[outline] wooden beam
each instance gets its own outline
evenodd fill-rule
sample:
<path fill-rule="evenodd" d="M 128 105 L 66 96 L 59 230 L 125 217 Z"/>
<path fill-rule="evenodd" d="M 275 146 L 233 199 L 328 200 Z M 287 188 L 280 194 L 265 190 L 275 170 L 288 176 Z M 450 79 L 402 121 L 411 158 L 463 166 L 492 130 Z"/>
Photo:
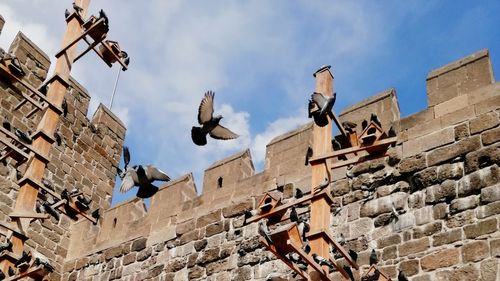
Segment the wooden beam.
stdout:
<path fill-rule="evenodd" d="M 283 261 L 284 263 L 298 274 L 303 277 L 303 278 L 308 279 L 309 277 L 307 273 L 299 269 L 295 264 L 291 262 L 285 257 L 278 252 L 276 251 L 275 247 L 273 247 L 266 242 L 266 241 L 263 237 L 259 237 L 259 240 L 262 245 L 269 251 L 273 253 L 276 257 Z"/>
<path fill-rule="evenodd" d="M 10 214 L 9 217 L 14 218 L 24 218 L 41 219 L 47 219 L 49 218 L 48 214 L 44 214 L 32 212 L 14 212 Z"/>
<path fill-rule="evenodd" d="M 347 252 L 333 237 L 328 230 L 322 230 L 307 233 L 307 237 L 323 236 L 322 237 L 328 240 L 329 244 L 332 244 L 348 262 L 353 267 L 356 269 L 360 269 L 356 262 L 354 262 Z"/>
<path fill-rule="evenodd" d="M 300 257 L 306 261 L 317 273 L 318 271 L 321 280 L 331 281 L 331 280 L 328 276 L 329 273 L 312 259 L 312 256 L 309 256 L 306 252 L 289 240 L 288 242 L 287 240 L 287 244 L 291 247 L 298 253 Z"/>
<path fill-rule="evenodd" d="M 346 148 L 347 149 L 338 150 L 317 155 L 318 156 L 314 156 L 308 161 L 311 163 L 318 162 L 326 159 L 340 156 L 365 150 L 371 148 L 387 145 L 389 145 L 393 144 L 397 142 L 397 137 L 391 137 L 393 138 L 388 138 L 381 140 L 375 141 L 373 145 L 367 146 L 361 146 Z"/>

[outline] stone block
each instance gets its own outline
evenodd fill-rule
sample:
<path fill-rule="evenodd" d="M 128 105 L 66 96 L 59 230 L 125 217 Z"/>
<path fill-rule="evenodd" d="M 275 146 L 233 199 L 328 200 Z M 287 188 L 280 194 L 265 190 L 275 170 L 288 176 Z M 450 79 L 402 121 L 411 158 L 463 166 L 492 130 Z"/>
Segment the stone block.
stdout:
<path fill-rule="evenodd" d="M 404 243 L 399 246 L 399 254 L 401 257 L 426 251 L 430 246 L 429 239 L 428 237 L 424 237 L 419 239 L 409 241 Z"/>
<path fill-rule="evenodd" d="M 455 97 L 441 103 L 437 104 L 434 106 L 435 118 L 438 118 L 445 115 L 463 108 L 466 108 L 468 105 L 468 95 L 462 95 Z"/>
<path fill-rule="evenodd" d="M 490 259 L 488 259 L 483 261 L 480 266 L 481 274 L 482 281 L 491 280 L 498 280 L 500 276 L 499 275 L 499 265 L 498 267 L 499 260 L 494 258 Z"/>
<path fill-rule="evenodd" d="M 489 145 L 500 141 L 500 127 L 482 132 L 481 134 L 481 138 L 483 145 Z"/>
<path fill-rule="evenodd" d="M 468 123 L 463 123 L 458 125 L 457 124 L 454 128 L 454 131 L 455 141 L 457 141 L 468 138 L 470 135 Z"/>
<path fill-rule="evenodd" d="M 444 232 L 435 234 L 432 238 L 433 240 L 433 247 L 442 246 L 440 245 L 450 244 L 455 242 L 460 241 L 463 239 L 462 229 L 461 228 L 457 228 Z"/>
<path fill-rule="evenodd" d="M 433 206 L 425 206 L 425 207 L 418 209 L 414 210 L 414 214 L 416 223 L 417 225 L 421 225 L 426 224 L 432 221 L 433 221 Z"/>
<path fill-rule="evenodd" d="M 131 251 L 140 251 L 146 248 L 147 240 L 147 238 L 140 238 L 134 241 L 133 242 L 131 247 Z"/>
<path fill-rule="evenodd" d="M 491 256 L 494 257 L 499 258 L 500 256 L 500 239 L 498 238 L 494 239 L 492 239 L 490 240 L 490 244 Z"/>
<path fill-rule="evenodd" d="M 467 243 L 462 246 L 462 261 L 465 262 L 477 262 L 482 260 L 488 257 L 489 255 L 489 251 L 488 242 L 483 240 L 484 241 L 475 241 Z"/>
<path fill-rule="evenodd" d="M 436 280 L 462 281 L 473 281 L 478 280 L 479 272 L 479 270 L 472 264 L 468 264 L 457 268 L 453 268 L 452 270 L 446 270 L 440 271 L 436 273 Z"/>
<path fill-rule="evenodd" d="M 469 106 L 468 107 L 462 108 L 439 117 L 440 124 L 442 128 L 443 128 L 454 125 L 464 122 L 469 122 L 467 121 L 473 118 L 476 117 L 476 112 L 474 108 L 475 107 Z"/>
<path fill-rule="evenodd" d="M 500 120 L 498 114 L 495 112 L 489 112 L 480 115 L 476 118 L 469 121 L 470 133 L 472 134 L 476 134 L 484 131 L 488 129 L 493 128 L 499 125 L 500 124 Z"/>
<path fill-rule="evenodd" d="M 438 183 L 438 178 L 437 167 L 429 167 L 419 172 L 415 173 L 412 179 L 416 188 L 421 189 L 429 186 L 433 184 Z"/>
<path fill-rule="evenodd" d="M 478 196 L 474 195 L 469 196 L 464 198 L 460 198 L 452 200 L 450 206 L 450 213 L 452 214 L 460 212 L 468 209 L 472 209 L 478 206 L 479 200 Z"/>
<path fill-rule="evenodd" d="M 477 209 L 477 217 L 478 219 L 482 219 L 487 217 L 496 215 L 500 214 L 500 201 L 498 201 L 480 207 L 480 208 Z"/>
<path fill-rule="evenodd" d="M 438 175 L 438 181 L 441 182 L 447 179 L 459 179 L 463 177 L 464 173 L 463 163 L 447 163 L 438 167 L 437 171 Z"/>
<path fill-rule="evenodd" d="M 217 210 L 210 213 L 199 217 L 196 222 L 196 228 L 200 228 L 212 223 L 214 223 L 220 220 L 221 220 L 221 210 Z"/>
<path fill-rule="evenodd" d="M 479 194 L 483 185 L 480 171 L 477 171 L 459 180 L 457 186 L 457 193 L 459 197 L 469 196 L 470 195 L 475 194 Z"/>
<path fill-rule="evenodd" d="M 379 215 L 385 213 L 391 212 L 393 203 L 396 209 L 401 209 L 404 207 L 406 199 L 408 195 L 403 192 L 398 192 L 390 195 L 372 200 L 362 205 L 360 212 L 360 217 L 374 217 Z"/>
<path fill-rule="evenodd" d="M 470 173 L 477 170 L 494 164 L 500 164 L 500 146 L 490 146 L 485 148 L 479 149 L 479 148 L 475 151 L 471 152 L 466 155 L 465 168 L 465 173 Z"/>
<path fill-rule="evenodd" d="M 434 119 L 434 107 L 429 107 L 421 111 L 413 114 L 403 118 L 401 118 L 400 123 L 400 130 L 403 131 L 420 124 L 430 121 Z"/>
<path fill-rule="evenodd" d="M 441 231 L 442 229 L 442 222 L 440 221 L 436 221 L 438 222 L 433 222 L 423 226 L 416 228 L 414 228 L 413 233 L 413 239 L 418 239 L 424 237 L 429 237 L 433 234 Z"/>
<path fill-rule="evenodd" d="M 464 231 L 466 238 L 471 239 L 473 239 L 479 236 L 495 232 L 498 228 L 497 223 L 497 219 L 495 218 L 491 218 L 486 220 L 480 221 L 474 224 L 464 226 Z"/>
<path fill-rule="evenodd" d="M 482 205 L 483 204 L 485 204 L 497 201 L 500 201 L 500 183 L 489 187 L 482 188 L 480 197 Z"/>
<path fill-rule="evenodd" d="M 412 127 L 407 130 L 407 135 L 409 139 L 413 139 L 438 131 L 444 127 L 441 124 L 441 120 L 439 119 L 433 119 L 429 121 L 426 121 L 428 122 L 418 124 L 413 127 Z"/>
<path fill-rule="evenodd" d="M 412 259 L 408 260 L 400 262 L 399 267 L 399 271 L 403 271 L 406 276 L 412 276 L 418 273 L 419 269 L 419 260 L 415 259 Z"/>
<path fill-rule="evenodd" d="M 453 144 L 433 150 L 427 154 L 427 162 L 429 166 L 434 165 L 454 158 L 461 155 L 465 155 L 467 153 L 475 150 L 480 147 L 480 141 L 478 135 L 470 138 L 462 140 Z"/>
<path fill-rule="evenodd" d="M 426 202 L 427 204 L 439 202 L 442 200 L 444 200 L 448 201 L 456 197 L 457 191 L 456 185 L 457 185 L 455 181 L 451 180 L 447 180 L 442 183 L 443 184 L 438 185 L 434 185 L 426 188 Z"/>
<path fill-rule="evenodd" d="M 490 98 L 480 102 L 474 105 L 474 108 L 475 114 L 479 115 L 488 112 L 495 110 L 499 108 L 500 100 L 500 95 L 496 95 Z"/>
<path fill-rule="evenodd" d="M 421 264 L 422 271 L 431 271 L 436 269 L 448 267 L 460 263 L 460 252 L 458 248 L 453 248 L 451 249 L 447 249 L 441 250 L 425 256 L 420 260 Z"/>
<path fill-rule="evenodd" d="M 413 173 L 426 167 L 426 162 L 425 155 L 423 154 L 419 154 L 414 156 L 402 159 L 399 165 L 399 169 L 400 173 Z"/>
<path fill-rule="evenodd" d="M 381 249 L 392 245 L 396 245 L 400 244 L 402 240 L 400 235 L 398 234 L 392 234 L 394 235 L 385 236 L 377 240 L 377 248 Z"/>
<path fill-rule="evenodd" d="M 354 239 L 367 234 L 368 233 L 369 233 L 374 229 L 374 225 L 373 221 L 369 218 L 359 218 L 361 219 L 351 222 L 351 225 L 349 239 Z"/>

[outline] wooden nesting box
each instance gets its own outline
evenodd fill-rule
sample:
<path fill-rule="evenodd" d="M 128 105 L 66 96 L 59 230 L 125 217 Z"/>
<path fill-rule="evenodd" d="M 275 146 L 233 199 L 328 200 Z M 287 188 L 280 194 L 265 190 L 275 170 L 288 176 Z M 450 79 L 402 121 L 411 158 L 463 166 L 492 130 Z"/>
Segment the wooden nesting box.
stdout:
<path fill-rule="evenodd" d="M 295 222 L 278 227 L 270 233 L 271 238 L 275 247 L 280 254 L 284 255 L 288 253 L 294 249 L 287 244 L 288 240 L 295 245 L 301 248 L 303 246 L 303 242 L 299 231 L 298 226 Z"/>
<path fill-rule="evenodd" d="M 258 207 L 260 210 L 260 215 L 265 214 L 270 212 L 274 209 L 280 204 L 281 200 L 281 199 L 276 196 L 271 194 L 271 193 L 266 192 L 260 201 L 258 205 Z"/>
<path fill-rule="evenodd" d="M 119 57 L 121 53 L 121 51 L 118 42 L 110 40 L 105 40 L 107 41 L 103 41 L 101 47 L 100 45 L 99 51 L 102 56 L 104 60 L 104 61 L 110 65 L 115 62 L 116 62 Z"/>
<path fill-rule="evenodd" d="M 371 144 L 380 138 L 383 133 L 383 130 L 376 124 L 372 121 L 368 124 L 368 125 L 362 132 L 359 137 L 359 142 L 364 145 L 369 145 Z"/>

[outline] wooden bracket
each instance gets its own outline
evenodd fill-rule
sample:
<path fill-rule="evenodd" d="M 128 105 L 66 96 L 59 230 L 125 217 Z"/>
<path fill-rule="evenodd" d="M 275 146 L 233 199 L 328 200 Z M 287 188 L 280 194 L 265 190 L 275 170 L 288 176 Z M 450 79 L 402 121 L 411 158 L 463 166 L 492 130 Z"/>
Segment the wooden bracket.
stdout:
<path fill-rule="evenodd" d="M 309 276 L 307 272 L 303 271 L 296 266 L 298 265 L 296 265 L 289 260 L 278 252 L 277 253 L 276 248 L 266 242 L 264 238 L 260 237 L 259 240 L 261 244 L 265 246 L 265 248 L 271 252 L 277 257 L 283 261 L 287 266 L 293 270 L 298 274 L 304 278 L 304 279 L 309 280 Z"/>
<path fill-rule="evenodd" d="M 319 273 L 322 279 L 327 281 L 331 281 L 331 280 L 328 276 L 329 273 L 318 264 L 312 259 L 312 256 L 310 256 L 303 250 L 292 242 L 287 240 L 287 244 L 295 250 L 299 255 L 302 258 Z"/>
<path fill-rule="evenodd" d="M 12 218 L 23 218 L 42 219 L 48 219 L 49 217 L 49 215 L 48 214 L 44 214 L 33 212 L 14 212 L 9 215 Z"/>
<path fill-rule="evenodd" d="M 306 237 L 310 238 L 316 236 L 321 236 L 326 239 L 329 243 L 329 244 L 333 245 L 336 249 L 346 260 L 351 266 L 358 270 L 360 268 L 359 267 L 356 262 L 354 262 L 347 252 L 333 237 L 329 232 L 323 229 L 315 232 L 309 232 Z"/>
<path fill-rule="evenodd" d="M 43 266 L 39 265 L 39 266 L 29 268 L 29 269 L 17 275 L 6 278 L 5 281 L 10 281 L 19 280 L 25 278 L 32 278 L 36 280 L 40 280 L 40 278 L 43 278 L 47 273 Z"/>

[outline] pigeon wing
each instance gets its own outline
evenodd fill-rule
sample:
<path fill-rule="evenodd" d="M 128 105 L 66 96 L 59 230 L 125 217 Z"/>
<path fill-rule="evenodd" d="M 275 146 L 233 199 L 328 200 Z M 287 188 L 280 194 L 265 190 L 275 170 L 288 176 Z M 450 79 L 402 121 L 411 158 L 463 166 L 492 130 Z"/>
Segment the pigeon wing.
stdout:
<path fill-rule="evenodd" d="M 151 165 L 147 165 L 145 171 L 146 171 L 146 175 L 149 181 L 153 181 L 157 180 L 164 181 L 169 181 L 170 179 L 170 177 L 165 173 L 159 169 Z"/>
<path fill-rule="evenodd" d="M 221 140 L 225 140 L 234 139 L 239 137 L 239 135 L 238 135 L 226 128 L 220 125 L 218 125 L 209 133 L 212 138 Z"/>
<path fill-rule="evenodd" d="M 122 180 L 120 188 L 120 192 L 124 193 L 125 192 L 129 191 L 135 184 L 131 173 L 129 171 L 124 177 Z"/>
<path fill-rule="evenodd" d="M 125 170 L 127 168 L 129 163 L 130 163 L 130 155 L 129 148 L 127 146 L 123 146 L 123 153 L 125 166 Z"/>
<path fill-rule="evenodd" d="M 311 96 L 312 101 L 317 105 L 320 109 L 323 108 L 323 107 L 327 101 L 327 99 L 320 93 L 314 92 Z"/>
<path fill-rule="evenodd" d="M 199 124 L 203 124 L 211 120 L 214 111 L 213 107 L 214 93 L 211 91 L 207 91 L 209 92 L 206 92 L 204 97 L 201 102 L 198 111 L 198 122 Z"/>

